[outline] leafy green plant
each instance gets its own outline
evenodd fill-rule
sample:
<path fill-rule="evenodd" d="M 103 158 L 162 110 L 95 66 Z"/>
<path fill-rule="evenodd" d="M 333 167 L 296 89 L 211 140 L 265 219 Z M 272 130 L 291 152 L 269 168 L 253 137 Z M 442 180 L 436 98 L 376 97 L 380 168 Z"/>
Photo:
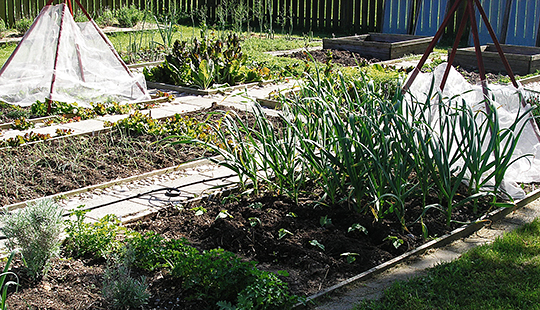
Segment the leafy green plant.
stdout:
<path fill-rule="evenodd" d="M 30 132 L 23 135 L 18 135 L 14 137 L 9 138 L 5 140 L 0 141 L 0 146 L 3 147 L 8 146 L 12 147 L 16 147 L 24 144 L 30 142 L 43 141 L 47 140 L 51 138 L 51 135 L 49 134 L 34 133 L 33 131 Z"/>
<path fill-rule="evenodd" d="M 107 215 L 100 219 L 96 222 L 92 223 L 85 222 L 85 214 L 89 211 L 81 209 L 85 206 L 80 205 L 76 210 L 72 210 L 72 214 L 76 219 L 66 221 L 66 229 L 67 237 L 64 241 L 64 251 L 74 257 L 80 257 L 89 256 L 95 258 L 106 258 L 113 253 L 117 252 L 121 247 L 121 243 L 116 237 L 126 233 L 126 229 L 120 226 L 120 221 L 116 215 L 112 214 Z"/>
<path fill-rule="evenodd" d="M 356 253 L 347 252 L 345 253 L 340 254 L 340 256 L 346 257 L 347 263 L 351 264 L 352 263 L 357 260 L 355 256 L 357 256 L 360 254 Z"/>
<path fill-rule="evenodd" d="M 403 245 L 404 241 L 404 240 L 395 236 L 390 236 L 390 235 L 383 239 L 383 241 L 387 241 L 386 240 L 390 241 L 393 246 L 397 249 L 402 245 Z"/>
<path fill-rule="evenodd" d="M 25 265 L 30 275 L 34 278 L 43 275 L 47 274 L 50 259 L 58 253 L 61 241 L 60 236 L 63 230 L 63 208 L 50 199 L 43 199 L 28 204 L 24 209 L 18 210 L 11 213 L 5 213 L 1 219 L 3 226 L 1 230 L 7 238 L 7 245 L 10 250 L 20 249 Z"/>
<path fill-rule="evenodd" d="M 292 295 L 288 291 L 288 285 L 279 279 L 277 275 L 273 273 L 261 271 L 256 269 L 252 269 L 251 276 L 256 279 L 238 294 L 236 304 L 225 301 L 220 301 L 216 304 L 223 310 L 238 310 L 243 309 L 276 310 L 292 308 L 296 303 L 305 303 L 305 299 Z M 278 275 L 285 276 L 290 275 L 285 271 L 278 271 Z"/>
<path fill-rule="evenodd" d="M 144 19 L 144 13 L 138 9 L 134 4 L 130 6 L 124 6 L 115 11 L 115 16 L 118 22 L 120 27 L 132 27 Z"/>
<path fill-rule="evenodd" d="M 15 119 L 11 126 L 12 129 L 23 130 L 34 128 L 34 123 L 27 120 L 26 118 L 22 117 L 21 118 Z"/>
<path fill-rule="evenodd" d="M 171 53 L 165 57 L 165 62 L 149 70 L 144 70 L 144 74 L 149 81 L 160 82 L 178 85 L 200 87 L 198 88 L 206 89 L 215 84 L 221 84 L 236 85 L 240 83 L 257 82 L 267 77 L 267 71 L 253 63 L 248 62 L 247 56 L 242 52 L 240 44 L 240 38 L 235 34 L 230 34 L 225 40 L 205 37 L 200 41 L 195 37 L 191 42 L 185 41 L 175 41 Z"/>
<path fill-rule="evenodd" d="M 33 19 L 32 19 L 28 17 L 23 17 L 15 21 L 15 25 L 14 26 L 17 31 L 18 31 L 19 35 L 24 35 L 29 29 L 33 22 Z"/>
<path fill-rule="evenodd" d="M 349 232 L 356 231 L 354 230 L 360 231 L 367 235 L 368 234 L 368 230 L 365 227 L 358 223 L 355 223 L 351 225 L 352 226 L 348 228 L 348 232 Z"/>

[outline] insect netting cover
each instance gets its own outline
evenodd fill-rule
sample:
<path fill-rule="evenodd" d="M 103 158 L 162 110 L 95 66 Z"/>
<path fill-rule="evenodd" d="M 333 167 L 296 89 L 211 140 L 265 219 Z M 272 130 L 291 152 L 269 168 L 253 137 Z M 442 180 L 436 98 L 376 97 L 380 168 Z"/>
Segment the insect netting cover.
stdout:
<path fill-rule="evenodd" d="M 510 85 L 504 85 L 488 84 L 488 91 L 489 103 L 494 109 L 497 120 L 497 127 L 484 127 L 494 119 L 486 120 L 487 108 L 482 86 L 469 84 L 462 75 L 452 67 L 443 92 L 438 89 L 445 71 L 447 63 L 439 65 L 432 73 L 420 73 L 411 85 L 405 104 L 410 105 L 422 105 L 428 101 L 430 108 L 421 112 L 430 115 L 410 115 L 411 119 L 428 119 L 431 127 L 443 141 L 449 136 L 447 132 L 440 132 L 442 118 L 449 118 L 448 114 L 440 113 L 441 106 L 451 107 L 445 111 L 461 111 L 465 102 L 472 113 L 470 119 L 474 119 L 478 133 L 487 136 L 478 140 L 481 149 L 485 150 L 494 131 L 502 137 L 501 149 L 510 145 L 511 139 L 519 137 L 510 160 L 511 164 L 505 172 L 501 188 L 506 193 L 514 198 L 522 198 L 526 195 L 518 183 L 540 182 L 540 137 L 537 126 L 530 111 L 532 107 L 523 104 L 528 95 L 521 86 L 518 90 Z M 454 145 L 445 151 L 451 156 L 457 152 L 466 153 L 474 145 L 459 144 L 461 138 L 457 138 Z M 464 161 L 460 160 L 452 167 L 455 173 L 463 169 Z M 448 127 L 447 129 L 462 135 L 459 129 Z M 495 160 L 494 155 L 490 152 L 487 162 Z M 494 169 L 490 169 L 485 175 L 489 175 Z"/>
<path fill-rule="evenodd" d="M 12 104 L 23 106 L 29 106 L 37 100 L 49 100 L 71 103 L 75 102 L 82 106 L 88 106 L 90 102 L 122 101 L 135 101 L 149 99 L 144 76 L 130 72 L 118 55 L 110 42 L 93 21 L 76 23 L 65 4 L 49 5 L 44 7 L 11 56 L 0 71 L 0 100 Z"/>

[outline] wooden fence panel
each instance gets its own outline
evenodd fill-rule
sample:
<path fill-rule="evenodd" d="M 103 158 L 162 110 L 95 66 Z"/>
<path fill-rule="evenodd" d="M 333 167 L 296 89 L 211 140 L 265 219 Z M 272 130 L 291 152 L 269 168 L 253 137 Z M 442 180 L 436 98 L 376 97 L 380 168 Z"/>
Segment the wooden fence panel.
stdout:
<path fill-rule="evenodd" d="M 505 11 L 507 7 L 507 0 L 480 0 L 480 2 L 496 35 L 498 40 L 500 41 L 502 32 L 504 16 L 505 16 Z M 477 9 L 476 11 L 476 21 L 477 21 L 480 44 L 492 43 L 493 41 L 481 16 Z M 473 41 L 473 37 L 474 36 L 470 35 L 470 45 L 474 45 Z"/>
<path fill-rule="evenodd" d="M 374 31 L 398 33 L 410 33 L 412 29 L 418 34 L 430 34 L 437 29 L 446 12 L 446 2 L 452 4 L 455 0 L 264 0 L 267 11 L 266 3 L 272 6 L 272 18 L 275 30 L 282 31 L 276 22 L 278 17 L 288 16 L 285 27 L 289 27 L 292 19 L 294 30 L 319 30 L 331 33 L 364 33 Z M 492 24 L 503 40 L 506 34 L 506 43 L 514 44 L 535 45 L 539 39 L 540 0 L 481 0 Z M 216 15 L 215 10 L 222 0 L 79 0 L 92 17 L 96 17 L 99 12 L 105 8 L 115 9 L 132 4 L 142 9 L 152 9 L 154 13 L 167 13 L 174 8 L 189 14 L 198 9 L 207 8 L 210 25 L 215 23 Z M 24 16 L 35 17 L 48 0 L 0 0 L 0 16 L 9 26 L 13 26 L 15 19 Z M 451 20 L 446 32 L 451 34 L 455 32 L 462 14 L 458 13 Z M 249 8 L 253 8 L 254 0 L 243 0 Z M 484 24 L 480 23 L 481 36 L 486 33 Z M 249 21 L 256 21 L 252 13 Z M 64 0 L 55 0 L 55 4 Z M 268 23 L 269 16 L 264 17 Z"/>
<path fill-rule="evenodd" d="M 437 31 L 442 23 L 443 20 L 446 15 L 448 8 L 448 1 L 446 0 L 439 1 L 427 0 L 423 0 L 419 5 L 418 12 L 418 16 L 415 18 L 416 22 L 414 34 L 418 35 L 429 36 L 433 36 Z"/>
<path fill-rule="evenodd" d="M 533 46 L 538 45 L 539 36 L 540 4 L 537 0 L 514 0 L 512 4 L 511 9 L 506 37 L 506 44 L 521 45 Z"/>

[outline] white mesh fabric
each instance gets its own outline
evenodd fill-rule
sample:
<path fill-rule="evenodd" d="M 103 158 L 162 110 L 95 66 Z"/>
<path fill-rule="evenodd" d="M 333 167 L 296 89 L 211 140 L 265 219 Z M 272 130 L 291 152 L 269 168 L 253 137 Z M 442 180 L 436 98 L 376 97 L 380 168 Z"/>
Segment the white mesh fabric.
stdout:
<path fill-rule="evenodd" d="M 88 106 L 89 102 L 119 101 L 135 101 L 149 99 L 143 74 L 131 73 L 115 52 L 111 44 L 92 21 L 84 23 L 76 23 L 64 3 L 53 6 L 45 6 L 10 58 L 0 72 L 0 100 L 22 106 L 29 106 L 37 100 L 42 101 L 46 99 L 71 103 L 76 102 L 82 106 Z"/>
<path fill-rule="evenodd" d="M 471 85 L 452 66 L 444 90 L 441 95 L 439 88 L 447 64 L 441 64 L 431 73 L 419 73 L 410 88 L 410 96 L 406 96 L 405 104 L 415 104 L 415 102 L 426 102 L 428 93 L 433 82 L 435 90 L 432 94 L 438 94 L 430 99 L 433 107 L 431 115 L 433 122 L 437 122 L 436 104 L 440 95 L 444 98 L 443 102 L 454 105 L 464 100 L 474 111 L 484 111 L 485 107 L 482 101 L 484 97 L 482 87 L 478 85 Z M 523 183 L 540 182 L 540 142 L 536 134 L 536 129 L 526 116 L 521 122 L 524 128 L 513 155 L 513 160 L 525 154 L 531 155 L 516 161 L 506 171 L 502 188 L 506 193 L 516 199 L 523 198 L 525 193 L 516 183 Z M 521 102 L 522 88 L 517 89 L 512 86 L 488 85 L 490 96 L 494 98 L 492 103 L 496 106 L 501 129 L 509 127 L 519 115 L 525 112 L 529 108 L 523 108 Z"/>

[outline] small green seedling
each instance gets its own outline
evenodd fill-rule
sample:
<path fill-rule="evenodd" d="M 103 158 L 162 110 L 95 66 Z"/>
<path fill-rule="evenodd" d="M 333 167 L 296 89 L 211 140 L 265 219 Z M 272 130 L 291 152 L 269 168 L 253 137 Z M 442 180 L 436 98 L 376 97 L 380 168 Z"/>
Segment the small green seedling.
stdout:
<path fill-rule="evenodd" d="M 346 252 L 347 253 L 343 253 L 339 255 L 342 256 L 346 257 L 347 263 L 351 264 L 352 263 L 356 260 L 356 257 L 354 257 L 359 255 L 358 253 Z"/>
<path fill-rule="evenodd" d="M 248 219 L 248 220 L 250 224 L 251 227 L 254 227 L 258 225 L 262 225 L 261 220 L 259 218 L 255 217 L 251 217 L 249 218 Z"/>
<path fill-rule="evenodd" d="M 393 246 L 397 249 L 404 243 L 404 240 L 399 238 L 395 236 L 387 236 L 383 241 L 389 240 L 391 241 Z"/>
<path fill-rule="evenodd" d="M 368 230 L 363 226 L 357 223 L 355 223 L 351 225 L 352 226 L 348 228 L 348 232 L 351 232 L 357 230 L 362 232 L 367 235 L 368 234 Z"/>
<path fill-rule="evenodd" d="M 331 218 L 328 218 L 328 215 L 327 215 L 320 217 L 320 223 L 321 227 L 327 227 L 331 225 L 332 225 L 332 221 Z"/>
<path fill-rule="evenodd" d="M 207 208 L 206 210 L 205 208 L 201 206 L 196 206 L 198 207 L 191 208 L 190 210 L 195 212 L 195 216 L 200 216 L 207 212 Z"/>
<path fill-rule="evenodd" d="M 278 235 L 278 240 L 282 239 L 283 238 L 287 235 L 293 235 L 293 233 L 283 228 L 281 228 L 280 230 L 279 228 Z"/>
<path fill-rule="evenodd" d="M 321 250 L 325 251 L 325 246 L 318 241 L 316 240 L 311 240 L 309 243 L 310 245 L 319 247 Z"/>
<path fill-rule="evenodd" d="M 229 218 L 233 218 L 233 216 L 226 210 L 221 210 L 216 217 L 216 220 L 221 219 Z"/>

